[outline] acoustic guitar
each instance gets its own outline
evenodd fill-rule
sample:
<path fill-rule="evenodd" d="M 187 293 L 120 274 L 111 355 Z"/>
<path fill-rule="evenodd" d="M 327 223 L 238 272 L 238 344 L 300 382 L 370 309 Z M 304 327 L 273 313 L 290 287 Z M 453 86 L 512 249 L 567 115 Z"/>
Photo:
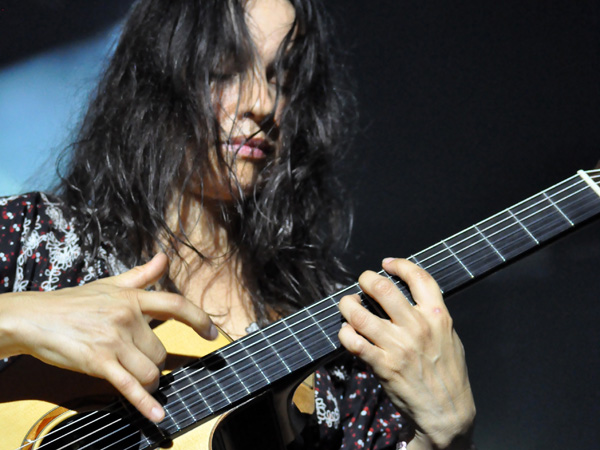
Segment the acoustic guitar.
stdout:
<path fill-rule="evenodd" d="M 337 307 L 341 296 L 353 293 L 360 294 L 365 305 L 374 312 L 382 313 L 373 302 L 354 284 L 256 332 L 231 343 L 223 334 L 214 342 L 203 341 L 189 327 L 169 320 L 155 329 L 169 352 L 169 359 L 155 396 L 164 406 L 167 415 L 159 425 L 146 420 L 102 380 L 48 366 L 30 357 L 20 357 L 0 374 L 0 450 L 135 450 L 161 448 L 180 450 L 263 448 L 283 448 L 302 435 L 303 416 L 292 402 L 295 387 L 308 373 L 339 352 L 341 347 L 337 337 L 342 319 Z M 429 272 L 437 281 L 443 293 L 447 294 L 600 213 L 600 170 L 580 171 L 574 176 L 408 258 Z M 249 423 L 274 419 L 282 433 L 270 435 L 263 432 L 248 436 Z M 409 300 L 414 304 L 407 286 L 396 277 L 386 274 L 395 282 Z"/>

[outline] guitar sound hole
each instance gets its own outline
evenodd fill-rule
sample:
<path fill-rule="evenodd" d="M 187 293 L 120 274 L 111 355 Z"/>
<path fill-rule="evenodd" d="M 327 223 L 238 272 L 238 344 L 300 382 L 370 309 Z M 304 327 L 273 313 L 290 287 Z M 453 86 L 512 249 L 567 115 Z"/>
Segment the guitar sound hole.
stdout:
<path fill-rule="evenodd" d="M 39 450 L 97 450 L 106 449 L 115 450 L 138 449 L 142 447 L 143 439 L 139 430 L 128 424 L 116 414 L 94 412 L 78 414 L 62 422 L 56 427 L 49 431 L 39 447 Z"/>

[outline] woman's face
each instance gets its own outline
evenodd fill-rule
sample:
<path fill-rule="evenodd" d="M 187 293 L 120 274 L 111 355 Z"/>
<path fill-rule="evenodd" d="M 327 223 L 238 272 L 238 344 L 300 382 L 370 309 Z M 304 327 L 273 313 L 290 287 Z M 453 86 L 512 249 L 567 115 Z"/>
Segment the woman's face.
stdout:
<path fill-rule="evenodd" d="M 204 184 L 204 194 L 207 198 L 226 200 L 231 199 L 231 190 L 236 191 L 236 184 L 245 193 L 250 193 L 258 180 L 261 171 L 270 160 L 277 156 L 277 124 L 282 105 L 281 97 L 276 104 L 276 90 L 274 65 L 279 47 L 292 26 L 295 18 L 294 8 L 288 0 L 249 0 L 246 5 L 246 21 L 256 50 L 255 61 L 248 73 L 237 75 L 228 80 L 212 87 L 216 113 L 220 125 L 222 146 L 220 150 L 224 160 L 231 168 L 236 180 L 231 180 L 230 173 L 223 174 L 217 163 L 213 164 L 215 175 L 210 182 Z"/>

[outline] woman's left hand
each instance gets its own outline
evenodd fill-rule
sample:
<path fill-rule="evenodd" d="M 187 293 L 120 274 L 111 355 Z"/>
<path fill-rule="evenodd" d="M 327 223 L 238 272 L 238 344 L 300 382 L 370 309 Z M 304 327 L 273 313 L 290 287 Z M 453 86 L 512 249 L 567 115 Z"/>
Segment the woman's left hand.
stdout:
<path fill-rule="evenodd" d="M 361 289 L 380 304 L 390 319 L 379 318 L 363 307 L 357 295 L 343 297 L 340 303 L 340 311 L 348 323 L 340 330 L 339 339 L 344 347 L 370 365 L 395 406 L 416 424 L 415 444 L 430 441 L 432 448 L 462 448 L 461 442 L 468 441 L 472 429 L 475 412 L 474 402 L 470 386 L 462 343 L 453 328 L 453 323 L 436 282 L 427 272 L 407 260 L 397 259 L 386 259 L 383 263 L 384 270 L 399 277 L 406 282 L 417 305 L 413 307 L 390 279 L 370 271 L 364 272 L 359 279 Z"/>

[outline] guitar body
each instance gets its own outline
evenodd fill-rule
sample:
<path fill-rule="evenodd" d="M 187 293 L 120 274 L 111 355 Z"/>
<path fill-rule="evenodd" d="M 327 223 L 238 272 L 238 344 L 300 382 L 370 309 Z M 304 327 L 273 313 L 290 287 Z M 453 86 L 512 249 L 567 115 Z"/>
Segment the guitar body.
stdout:
<path fill-rule="evenodd" d="M 59 449 L 62 445 L 48 443 L 60 431 L 60 427 L 66 423 L 77 419 L 76 415 L 104 408 L 115 400 L 117 392 L 104 380 L 50 366 L 28 356 L 21 356 L 0 374 L 0 425 L 1 429 L 0 450 L 14 450 Z M 224 414 L 211 418 L 194 428 L 165 443 L 164 448 L 175 450 L 232 450 L 239 447 L 237 443 L 240 439 L 238 431 L 248 427 L 248 419 L 260 421 L 260 435 L 244 437 L 246 445 L 258 439 L 266 439 L 264 449 L 278 449 L 285 448 L 282 442 L 290 440 L 290 435 L 284 433 L 294 433 L 297 423 L 284 424 L 287 420 L 285 409 L 289 409 L 294 386 L 290 386 L 277 392 L 264 394 L 252 401 Z M 232 341 L 223 333 L 214 341 L 203 340 L 190 328 L 178 322 L 168 320 L 154 329 L 167 350 L 168 354 L 164 375 L 192 359 L 204 356 L 226 345 Z M 274 425 L 274 429 L 281 428 L 285 435 L 265 431 L 265 418 L 270 416 L 282 423 Z M 94 450 L 106 447 L 115 450 L 128 447 L 117 444 L 111 446 L 103 442 L 102 446 L 85 447 Z M 310 394 L 303 383 L 296 396 L 308 398 Z M 311 406 L 301 406 L 309 413 Z"/>

